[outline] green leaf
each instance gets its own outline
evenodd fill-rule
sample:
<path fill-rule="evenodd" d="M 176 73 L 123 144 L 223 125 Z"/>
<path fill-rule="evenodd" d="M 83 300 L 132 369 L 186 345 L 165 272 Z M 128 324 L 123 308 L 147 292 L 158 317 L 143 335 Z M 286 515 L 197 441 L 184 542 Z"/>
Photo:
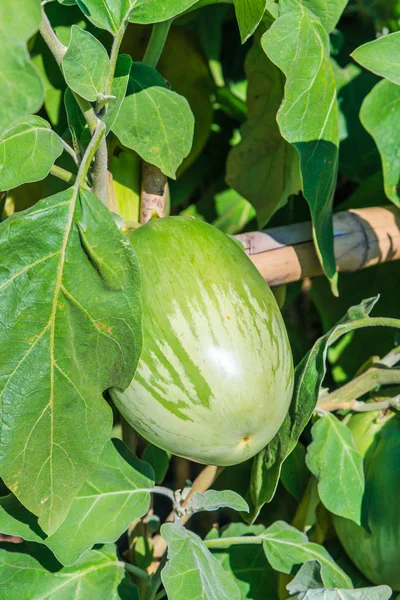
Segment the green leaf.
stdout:
<path fill-rule="evenodd" d="M 288 413 L 278 433 L 264 450 L 254 458 L 250 491 L 252 502 L 252 518 L 256 517 L 264 504 L 271 501 L 275 493 L 281 472 L 282 464 L 294 449 L 301 434 L 309 421 L 317 403 L 320 390 L 326 371 L 326 357 L 329 346 L 350 331 L 365 327 L 381 325 L 386 326 L 395 326 L 397 322 L 378 318 L 370 318 L 369 314 L 379 298 L 373 298 L 364 301 L 348 310 L 343 319 L 315 343 L 313 347 L 296 368 L 295 373 L 295 384 L 292 402 Z"/>
<path fill-rule="evenodd" d="M 267 27 L 263 24 L 256 33 L 254 43 L 247 56 L 245 65 L 248 82 L 247 100 L 248 112 L 247 122 L 241 127 L 241 142 L 230 151 L 227 163 L 227 183 L 252 204 L 256 210 L 259 228 L 263 227 L 277 210 L 286 204 L 288 197 L 299 192 L 302 186 L 298 151 L 282 137 L 276 119 L 277 113 L 282 101 L 284 86 L 284 75 L 267 57 L 260 44 L 260 37 Z"/>
<path fill-rule="evenodd" d="M 255 211 L 252 205 L 246 199 L 242 197 L 233 189 L 227 189 L 220 193 L 215 195 L 215 208 L 218 215 L 212 223 L 215 227 L 226 233 L 233 235 L 241 231 L 255 216 Z"/>
<path fill-rule="evenodd" d="M 0 133 L 17 118 L 26 114 L 36 112 L 40 107 L 43 100 L 44 90 L 39 74 L 31 62 L 26 47 L 26 41 L 33 36 L 40 26 L 41 14 L 40 2 L 36 0 L 21 0 L 18 4 L 18 10 L 15 9 L 15 2 L 11 0 L 1 0 L 0 5 L 0 78 L 1 100 L 0 123 Z"/>
<path fill-rule="evenodd" d="M 41 201 L 29 210 L 12 216 L 0 225 L 0 281 L 0 322 L 8 325 L 0 330 L 0 343 L 3 351 L 0 366 L 0 398 L 2 402 L 2 416 L 0 444 L 1 475 L 7 485 L 30 511 L 39 516 L 39 525 L 50 535 L 62 524 L 77 493 L 93 470 L 110 435 L 112 423 L 112 410 L 102 397 L 103 391 L 114 385 L 124 389 L 132 379 L 141 348 L 141 323 L 137 258 L 131 245 L 115 226 L 112 216 L 96 196 L 86 190 L 71 189 Z"/>
<path fill-rule="evenodd" d="M 333 31 L 337 24 L 343 11 L 350 0 L 301 0 L 301 3 L 317 16 L 327 31 L 329 33 Z"/>
<path fill-rule="evenodd" d="M 278 112 L 278 123 L 283 137 L 295 147 L 299 152 L 304 195 L 309 203 L 313 224 L 313 230 L 317 253 L 325 273 L 330 280 L 333 290 L 337 290 L 337 276 L 333 245 L 332 204 L 336 183 L 338 163 L 339 129 L 335 78 L 330 60 L 329 36 L 319 20 L 305 7 L 296 0 L 281 0 L 280 5 L 280 16 L 263 36 L 261 42 L 262 47 L 272 62 L 282 70 L 286 77 L 284 100 Z"/>
<path fill-rule="evenodd" d="M 31 513 L 12 495 L 0 498 L 0 527 L 2 532 L 9 535 L 17 535 L 28 541 L 44 543 L 62 564 L 69 565 L 75 563 L 84 552 L 98 543 L 106 543 L 116 541 L 132 521 L 143 516 L 148 511 L 150 504 L 150 489 L 154 485 L 152 468 L 131 453 L 118 439 L 107 443 L 95 469 L 77 495 L 65 520 L 53 535 L 47 537 L 39 528 L 36 517 Z"/>
<path fill-rule="evenodd" d="M 249 508 L 247 502 L 236 492 L 228 490 L 221 491 L 211 490 L 207 490 L 204 494 L 196 492 L 190 500 L 188 506 L 189 511 L 193 512 L 206 511 L 216 511 L 221 508 L 230 508 L 237 511 L 243 511 L 248 512 Z"/>
<path fill-rule="evenodd" d="M 161 528 L 161 533 L 168 545 L 168 562 L 161 574 L 162 581 L 165 587 L 169 600 L 186 600 L 190 599 L 215 600 L 240 600 L 241 594 L 235 582 L 226 574 L 221 565 L 213 556 L 198 536 L 184 527 L 178 519 L 173 523 L 164 524 Z"/>
<path fill-rule="evenodd" d="M 102 118 L 106 125 L 106 135 L 109 133 L 117 117 L 124 99 L 128 85 L 130 72 L 132 64 L 131 56 L 124 54 L 118 56 L 111 90 L 111 94 L 117 98 L 109 103 L 106 113 Z"/>
<path fill-rule="evenodd" d="M 225 571 L 236 583 L 240 590 L 242 599 L 261 600 L 278 600 L 278 576 L 266 560 L 262 545 L 233 545 L 227 548 L 212 548 L 212 554 L 221 564 Z M 235 537 L 253 535 L 260 535 L 265 529 L 263 525 L 248 526 L 243 523 L 232 523 L 221 530 L 220 538 Z M 214 528 L 206 538 L 212 539 L 210 534 L 217 535 Z"/>
<path fill-rule="evenodd" d="M 156 70 L 141 63 L 133 62 L 126 96 L 123 101 L 118 115 L 112 129 L 123 145 L 137 152 L 143 160 L 159 167 L 165 175 L 175 178 L 177 170 L 182 161 L 190 152 L 193 137 L 194 125 L 194 119 L 188 103 L 186 99 L 168 89 L 164 80 Z"/>
<path fill-rule="evenodd" d="M 171 454 L 157 447 L 150 443 L 148 443 L 142 457 L 144 461 L 148 462 L 152 467 L 154 471 L 155 475 L 155 483 L 160 484 L 163 482 L 168 470 L 171 458 Z"/>
<path fill-rule="evenodd" d="M 300 502 L 308 482 L 310 475 L 305 462 L 306 456 L 306 450 L 304 446 L 301 442 L 298 442 L 293 451 L 289 455 L 282 466 L 281 477 L 281 481 L 286 489 L 296 500 Z"/>
<path fill-rule="evenodd" d="M 385 80 L 377 84 L 365 99 L 362 105 L 360 115 L 362 124 L 374 139 L 381 156 L 384 176 L 384 185 L 386 195 L 396 206 L 400 206 L 400 157 L 398 153 L 398 138 L 400 134 L 400 86 Z"/>
<path fill-rule="evenodd" d="M 325 548 L 318 544 L 309 542 L 306 535 L 295 528 L 282 521 L 278 521 L 264 531 L 260 536 L 263 540 L 263 547 L 268 561 L 274 569 L 282 573 L 291 574 L 293 566 L 306 563 L 308 561 L 317 560 L 321 566 L 321 572 L 323 581 L 325 587 L 331 587 L 352 588 L 352 583 L 350 579 L 334 561 Z"/>
<path fill-rule="evenodd" d="M 47 176 L 56 159 L 61 155 L 63 148 L 61 140 L 56 133 L 52 131 L 50 125 L 43 119 L 37 116 L 26 116 L 18 119 L 1 134 L 0 141 L 0 189 L 5 190 L 14 188 L 22 184 L 42 180 Z"/>
<path fill-rule="evenodd" d="M 355 50 L 351 56 L 360 64 L 367 69 L 380 76 L 383 77 L 396 84 L 400 84 L 400 66 L 399 62 L 396 58 L 400 50 L 400 32 L 396 32 L 389 35 L 384 35 L 373 41 L 362 45 Z"/>
<path fill-rule="evenodd" d="M 158 0 L 77 0 L 77 3 L 83 12 L 97 28 L 105 29 L 114 34 L 128 21 L 145 24 L 151 24 L 164 21 L 173 18 L 194 5 L 199 0 L 164 0 L 161 2 Z"/>
<path fill-rule="evenodd" d="M 350 430 L 332 414 L 326 414 L 312 426 L 312 443 L 308 446 L 306 461 L 308 467 L 318 480 L 318 491 L 321 501 L 327 509 L 335 514 L 352 520 L 361 525 L 361 508 L 365 484 L 363 468 L 363 458 L 357 450 Z"/>
<path fill-rule="evenodd" d="M 134 23 L 149 24 L 165 21 L 175 17 L 187 10 L 196 4 L 199 0 L 164 0 L 161 2 L 158 0 L 138 0 L 135 2 L 130 1 L 133 8 L 129 15 L 129 21 Z"/>
<path fill-rule="evenodd" d="M 34 544 L 4 544 L 0 552 L 0 600 L 34 598 L 39 600 L 86 600 L 93 598 L 97 600 L 116 600 L 128 597 L 122 595 L 124 590 L 129 590 L 131 600 L 138 599 L 136 588 L 125 577 L 124 564 L 117 559 L 115 546 L 112 545 L 88 552 L 76 563 L 69 567 L 61 567 L 54 559 L 46 549 Z"/>
<path fill-rule="evenodd" d="M 66 82 L 69 88 L 87 100 L 95 102 L 100 94 L 104 92 L 111 68 L 110 60 L 104 47 L 93 35 L 77 26 L 73 25 L 71 31 L 71 38 L 70 43 L 62 61 L 62 67 Z"/>
<path fill-rule="evenodd" d="M 387 585 L 357 589 L 325 589 L 321 574 L 321 565 L 316 561 L 309 561 L 302 566 L 294 578 L 286 587 L 291 595 L 297 594 L 298 600 L 388 600 L 392 594 L 392 590 Z"/>
<path fill-rule="evenodd" d="M 267 0 L 233 0 L 236 16 L 238 22 L 242 43 L 245 43 L 248 38 L 253 34 L 262 19 L 263 16 L 266 9 Z"/>

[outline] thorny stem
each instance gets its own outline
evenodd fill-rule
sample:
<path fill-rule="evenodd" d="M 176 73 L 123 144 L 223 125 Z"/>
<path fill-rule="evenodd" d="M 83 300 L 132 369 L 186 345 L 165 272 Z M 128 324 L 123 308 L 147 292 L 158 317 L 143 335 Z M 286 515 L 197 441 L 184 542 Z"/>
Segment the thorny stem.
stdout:
<path fill-rule="evenodd" d="M 163 22 L 154 24 L 149 42 L 144 56 L 142 62 L 144 64 L 153 68 L 156 68 L 165 44 L 168 34 L 170 28 L 172 23 L 172 19 Z"/>
<path fill-rule="evenodd" d="M 104 135 L 100 141 L 96 154 L 92 172 L 92 177 L 93 185 L 92 190 L 94 194 L 98 196 L 104 205 L 108 206 L 107 180 L 108 166 L 108 155 L 106 139 Z"/>
<path fill-rule="evenodd" d="M 61 69 L 62 60 L 68 48 L 62 44 L 55 33 L 52 27 L 43 7 L 42 5 L 42 18 L 40 26 L 40 32 L 45 42 L 48 46 L 56 61 Z"/>

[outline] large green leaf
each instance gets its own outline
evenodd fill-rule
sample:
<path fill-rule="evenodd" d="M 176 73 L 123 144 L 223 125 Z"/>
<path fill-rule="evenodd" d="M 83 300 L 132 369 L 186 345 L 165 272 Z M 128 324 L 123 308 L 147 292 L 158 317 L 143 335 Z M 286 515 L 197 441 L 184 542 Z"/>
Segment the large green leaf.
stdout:
<path fill-rule="evenodd" d="M 233 545 L 227 548 L 212 548 L 212 554 L 221 564 L 225 571 L 236 583 L 240 590 L 242 600 L 248 599 L 255 600 L 278 600 L 278 575 L 267 562 L 262 545 L 243 545 Z M 259 535 L 266 529 L 261 525 L 247 526 L 243 523 L 232 523 L 221 530 L 220 535 L 221 539 L 225 538 L 252 535 Z M 213 528 L 206 539 L 215 539 L 218 535 L 217 530 Z"/>
<path fill-rule="evenodd" d="M 288 413 L 278 433 L 264 450 L 254 458 L 250 491 L 252 503 L 252 518 L 256 517 L 264 504 L 271 501 L 275 493 L 281 472 L 282 464 L 295 447 L 300 436 L 309 421 L 317 403 L 320 390 L 326 371 L 326 357 L 329 346 L 348 332 L 361 328 L 381 325 L 388 326 L 400 327 L 400 320 L 389 319 L 371 318 L 369 314 L 377 302 L 377 298 L 372 298 L 350 308 L 342 320 L 315 343 L 313 347 L 296 368 L 295 373 L 295 384 L 292 402 Z"/>
<path fill-rule="evenodd" d="M 283 137 L 295 147 L 299 153 L 304 194 L 309 204 L 313 223 L 313 229 L 317 252 L 325 273 L 330 278 L 334 292 L 337 286 L 337 276 L 333 245 L 332 205 L 337 176 L 339 135 L 338 110 L 335 79 L 330 60 L 329 36 L 318 18 L 296 0 L 281 0 L 280 5 L 280 16 L 262 37 L 261 45 L 273 63 L 281 69 L 286 77 L 284 100 L 278 112 L 278 123 Z"/>
<path fill-rule="evenodd" d="M 141 325 L 138 266 L 133 248 L 115 226 L 112 216 L 96 196 L 87 191 L 71 189 L 41 201 L 27 211 L 14 215 L 0 225 L 0 338 L 2 353 L 0 367 L 0 393 L 2 412 L 0 445 L 1 475 L 7 485 L 28 509 L 39 516 L 39 525 L 48 533 L 53 533 L 63 522 L 77 493 L 94 468 L 111 431 L 112 412 L 101 393 L 110 386 L 127 387 L 134 373 L 141 346 Z"/>
<path fill-rule="evenodd" d="M 318 491 L 321 501 L 330 512 L 349 519 L 361 525 L 361 508 L 365 484 L 363 468 L 363 459 L 356 447 L 351 432 L 341 421 L 331 414 L 327 414 L 317 421 L 312 427 L 312 443 L 308 446 L 306 462 L 310 470 L 318 479 Z"/>
<path fill-rule="evenodd" d="M 124 146 L 136 151 L 142 159 L 159 167 L 166 176 L 176 178 L 176 171 L 184 158 L 189 154 L 192 143 L 194 127 L 194 119 L 187 100 L 183 97 L 169 90 L 164 80 L 156 70 L 141 63 L 133 62 L 126 96 L 123 101 L 118 115 L 112 129 Z"/>
<path fill-rule="evenodd" d="M 129 597 L 132 600 L 138 600 L 137 590 L 125 577 L 124 566 L 117 558 L 115 546 L 111 545 L 86 553 L 77 563 L 69 567 L 62 567 L 53 559 L 48 550 L 34 544 L 17 545 L 13 544 L 4 544 L 0 552 L 0 600 L 19 599 L 52 600 L 87 600 L 96 598 L 96 600 L 117 600 Z M 123 595 L 125 590 L 129 591 L 129 596 Z"/>
<path fill-rule="evenodd" d="M 150 489 L 154 484 L 154 474 L 150 466 L 136 457 L 118 440 L 107 443 L 95 469 L 77 495 L 65 520 L 54 534 L 47 537 L 38 525 L 36 517 L 31 513 L 11 494 L 0 499 L 0 528 L 3 533 L 21 537 L 25 540 L 42 543 L 48 547 L 62 564 L 67 565 L 73 564 L 84 552 L 98 543 L 106 543 L 116 541 L 132 521 L 143 516 L 149 510 L 150 500 Z"/>
<path fill-rule="evenodd" d="M 320 20 L 322 24 L 329 33 L 335 28 L 343 11 L 348 3 L 349 0 L 301 0 L 302 4 L 313 12 Z"/>
<path fill-rule="evenodd" d="M 5 190 L 14 188 L 22 184 L 42 180 L 47 176 L 56 159 L 61 155 L 63 148 L 61 140 L 45 120 L 37 116 L 19 117 L 13 124 L 4 130 L 0 138 L 0 189 Z"/>
<path fill-rule="evenodd" d="M 400 84 L 400 65 L 397 59 L 400 49 L 400 32 L 396 32 L 389 35 L 384 35 L 373 41 L 365 44 L 359 47 L 352 53 L 352 57 L 360 64 L 374 73 L 391 81 L 396 84 Z"/>
<path fill-rule="evenodd" d="M 282 101 L 284 86 L 284 75 L 267 57 L 260 44 L 260 36 L 266 30 L 263 24 L 257 32 L 254 43 L 246 58 L 246 72 L 248 80 L 247 102 L 248 110 L 248 120 L 241 128 L 241 142 L 230 151 L 227 163 L 227 182 L 231 186 L 254 206 L 256 210 L 259 227 L 263 227 L 278 208 L 284 205 L 290 195 L 298 193 L 302 186 L 298 151 L 282 137 L 275 117 Z"/>
<path fill-rule="evenodd" d="M 41 9 L 39 0 L 22 0 L 18 2 L 18 11 L 13 0 L 1 0 L 0 5 L 0 85 L 1 93 L 0 134 L 15 119 L 26 114 L 35 112 L 39 109 L 42 102 L 44 92 L 42 83 L 37 71 L 30 61 L 25 42 L 38 30 L 41 19 Z"/>
<path fill-rule="evenodd" d="M 114 34 L 128 21 L 145 24 L 150 24 L 164 21 L 172 18 L 183 12 L 198 2 L 198 0 L 88 0 L 77 0 L 77 3 L 86 16 L 98 27 L 109 31 Z"/>
<path fill-rule="evenodd" d="M 161 533 L 168 545 L 168 561 L 161 575 L 169 600 L 186 600 L 190 599 L 215 600 L 240 600 L 241 594 L 233 579 L 226 574 L 221 565 L 210 552 L 198 536 L 184 527 L 178 519 L 173 523 L 164 524 L 161 529 Z"/>
<path fill-rule="evenodd" d="M 365 99 L 362 105 L 360 115 L 362 124 L 374 139 L 381 155 L 384 177 L 385 195 L 396 205 L 400 207 L 400 157 L 398 140 L 400 135 L 400 86 L 385 80 L 377 84 Z"/>
<path fill-rule="evenodd" d="M 282 521 L 278 521 L 264 531 L 260 536 L 263 540 L 263 546 L 268 561 L 274 569 L 280 572 L 290 574 L 294 565 L 303 564 L 308 561 L 313 560 L 317 560 L 321 566 L 321 571 L 323 582 L 326 587 L 333 587 L 352 588 L 352 583 L 350 579 L 335 562 L 324 547 L 315 543 L 309 542 L 307 536 L 295 528 Z"/>
<path fill-rule="evenodd" d="M 236 16 L 238 22 L 242 43 L 243 43 L 253 34 L 260 22 L 264 14 L 268 0 L 233 0 Z"/>
<path fill-rule="evenodd" d="M 62 67 L 66 82 L 70 89 L 89 101 L 96 101 L 99 95 L 104 92 L 111 68 L 110 60 L 104 47 L 93 35 L 77 26 L 73 25 L 71 31 L 71 39 L 67 50 L 62 61 Z"/>

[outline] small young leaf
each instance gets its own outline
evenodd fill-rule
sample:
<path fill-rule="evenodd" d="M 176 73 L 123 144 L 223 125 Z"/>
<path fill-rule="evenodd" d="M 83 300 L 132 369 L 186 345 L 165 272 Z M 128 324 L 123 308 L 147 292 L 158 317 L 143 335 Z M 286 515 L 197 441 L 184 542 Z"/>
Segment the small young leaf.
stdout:
<path fill-rule="evenodd" d="M 234 0 L 235 12 L 239 27 L 242 43 L 245 43 L 248 38 L 253 34 L 260 22 L 264 14 L 268 0 Z"/>
<path fill-rule="evenodd" d="M 373 298 L 364 301 L 359 305 L 350 308 L 343 319 L 325 335 L 318 340 L 296 368 L 295 373 L 295 385 L 292 403 L 283 424 L 275 437 L 265 449 L 254 458 L 250 491 L 252 503 L 251 518 L 255 518 L 264 504 L 273 498 L 279 480 L 282 464 L 293 450 L 302 432 L 309 421 L 317 403 L 322 382 L 325 376 L 326 368 L 326 357 L 329 346 L 343 335 L 350 331 L 364 327 L 375 326 L 379 324 L 386 325 L 386 323 L 369 317 L 369 314 L 379 298 Z"/>
<path fill-rule="evenodd" d="M 361 507 L 365 484 L 363 468 L 363 458 L 357 450 L 350 430 L 341 421 L 331 414 L 326 414 L 312 426 L 312 443 L 308 446 L 306 461 L 308 467 L 318 480 L 318 490 L 321 501 L 327 509 L 335 514 L 352 520 L 359 524 L 361 523 Z"/>
<path fill-rule="evenodd" d="M 333 243 L 332 206 L 338 166 L 339 126 L 335 79 L 330 60 L 329 36 L 318 18 L 297 0 L 281 0 L 279 17 L 262 37 L 261 44 L 271 61 L 281 69 L 286 77 L 284 100 L 278 112 L 278 123 L 283 137 L 295 147 L 299 154 L 304 195 L 309 204 L 313 223 L 314 236 L 318 257 L 334 291 L 337 287 L 337 277 Z"/>
<path fill-rule="evenodd" d="M 377 84 L 366 97 L 361 107 L 360 118 L 363 125 L 374 139 L 381 156 L 384 176 L 384 185 L 386 195 L 396 206 L 400 206 L 400 157 L 398 151 L 398 137 L 400 133 L 400 86 L 385 80 Z"/>
<path fill-rule="evenodd" d="M 257 31 L 253 46 L 247 55 L 245 67 L 248 80 L 247 100 L 248 112 L 248 119 L 241 129 L 241 142 L 230 151 L 227 163 L 227 183 L 252 204 L 256 210 L 259 228 L 264 227 L 276 210 L 285 205 L 289 196 L 298 193 L 302 187 L 298 151 L 282 137 L 275 117 L 282 101 L 284 86 L 284 75 L 267 57 L 260 44 L 260 38 L 266 29 L 264 22 Z"/>
<path fill-rule="evenodd" d="M 113 126 L 112 130 L 125 146 L 136 151 L 144 160 L 159 167 L 167 176 L 175 178 L 177 169 L 183 160 L 190 152 L 193 137 L 194 125 L 194 119 L 188 103 L 186 99 L 168 89 L 161 75 L 155 70 L 141 63 L 134 62 L 131 69 L 127 93 Z"/>
<path fill-rule="evenodd" d="M 350 579 L 334 561 L 325 548 L 318 544 L 309 542 L 306 535 L 293 527 L 282 521 L 278 521 L 264 531 L 260 536 L 263 540 L 263 546 L 268 561 L 274 569 L 280 572 L 290 574 L 294 565 L 303 564 L 311 560 L 317 560 L 321 566 L 321 572 L 323 581 L 325 587 L 333 587 L 352 588 L 352 583 Z"/>
<path fill-rule="evenodd" d="M 19 0 L 17 11 L 14 0 L 0 0 L 0 79 L 1 99 L 0 122 L 0 133 L 18 117 L 38 111 L 42 102 L 44 94 L 43 84 L 37 71 L 31 62 L 26 47 L 26 41 L 33 36 L 40 26 L 41 14 L 40 2 L 29 0 Z"/>
<path fill-rule="evenodd" d="M 29 210 L 12 216 L 0 225 L 0 322 L 8 324 L 0 330 L 2 357 L 0 364 L 0 397 L 2 401 L 2 424 L 0 442 L 1 475 L 7 485 L 28 509 L 39 516 L 39 524 L 46 533 L 52 534 L 63 522 L 76 495 L 96 465 L 111 432 L 112 410 L 102 397 L 103 391 L 114 385 L 124 389 L 132 378 L 141 348 L 141 322 L 137 260 L 132 246 L 115 226 L 112 216 L 95 195 L 72 188 L 39 202 Z"/>
<path fill-rule="evenodd" d="M 400 32 L 396 32 L 389 35 L 384 35 L 373 41 L 365 44 L 357 48 L 351 55 L 357 62 L 367 69 L 380 76 L 383 77 L 396 84 L 400 84 L 400 65 L 396 58 L 400 49 Z"/>
<path fill-rule="evenodd" d="M 243 511 L 248 512 L 249 508 L 247 503 L 238 493 L 228 490 L 221 491 L 209 490 L 202 494 L 197 492 L 196 492 L 190 500 L 188 506 L 189 510 L 194 512 L 205 511 L 215 511 L 221 508 L 226 507 L 238 511 Z"/>
<path fill-rule="evenodd" d="M 71 38 L 70 43 L 62 61 L 62 67 L 66 82 L 70 88 L 84 98 L 90 101 L 96 101 L 98 95 L 104 91 L 111 70 L 110 60 L 104 47 L 93 35 L 77 26 L 73 25 L 71 31 Z"/>
<path fill-rule="evenodd" d="M 62 567 L 51 555 L 48 550 L 38 545 L 25 543 L 27 544 L 4 544 L 0 552 L 0 600 L 34 598 L 38 600 L 87 600 L 92 597 L 98 600 L 121 600 L 128 598 L 122 595 L 124 591 L 129 590 L 129 600 L 138 600 L 137 590 L 125 576 L 124 566 L 117 558 L 115 545 L 111 545 L 87 552 L 80 560 L 70 567 Z"/>
<path fill-rule="evenodd" d="M 198 2 L 198 0 L 164 0 L 160 3 L 159 0 L 137 0 L 135 3 L 133 0 L 129 0 L 133 8 L 129 15 L 129 21 L 134 23 L 149 24 L 157 23 L 171 19 L 182 13 L 190 8 Z"/>
<path fill-rule="evenodd" d="M 132 62 L 130 55 L 123 54 L 118 56 L 111 92 L 111 95 L 115 96 L 115 99 L 110 102 L 106 112 L 102 119 L 106 125 L 106 135 L 109 133 L 119 112 L 126 93 Z"/>
<path fill-rule="evenodd" d="M 286 587 L 290 594 L 291 595 L 300 594 L 306 592 L 311 589 L 323 588 L 324 586 L 321 573 L 321 564 L 316 560 L 312 560 L 303 564 L 298 572 L 291 582 Z"/>
<path fill-rule="evenodd" d="M 0 140 L 0 190 L 6 190 L 14 188 L 22 184 L 42 180 L 47 176 L 56 159 L 61 155 L 63 148 L 61 140 L 45 120 L 37 116 L 26 116 L 18 119 L 2 133 Z"/>
<path fill-rule="evenodd" d="M 169 600 L 185 600 L 199 598 L 206 600 L 240 600 L 241 594 L 236 584 L 225 572 L 221 565 L 210 552 L 198 536 L 184 527 L 178 519 L 173 523 L 164 524 L 161 528 L 161 533 L 168 545 L 168 562 L 161 574 L 162 581 L 165 587 Z"/>

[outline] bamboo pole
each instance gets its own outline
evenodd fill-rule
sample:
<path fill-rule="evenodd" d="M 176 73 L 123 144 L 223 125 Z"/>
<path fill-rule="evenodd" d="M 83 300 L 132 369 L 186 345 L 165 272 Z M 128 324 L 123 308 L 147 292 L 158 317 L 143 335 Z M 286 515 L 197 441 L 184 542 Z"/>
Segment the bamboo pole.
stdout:
<path fill-rule="evenodd" d="M 338 270 L 345 272 L 357 271 L 381 263 L 400 259 L 400 210 L 393 206 L 351 210 L 335 214 L 333 219 L 334 229 L 334 249 Z M 273 228 L 264 231 L 240 234 L 235 237 L 243 244 L 247 254 L 268 283 L 275 286 L 322 274 L 322 270 L 315 251 L 313 240 L 311 223 L 307 222 L 288 226 Z"/>

